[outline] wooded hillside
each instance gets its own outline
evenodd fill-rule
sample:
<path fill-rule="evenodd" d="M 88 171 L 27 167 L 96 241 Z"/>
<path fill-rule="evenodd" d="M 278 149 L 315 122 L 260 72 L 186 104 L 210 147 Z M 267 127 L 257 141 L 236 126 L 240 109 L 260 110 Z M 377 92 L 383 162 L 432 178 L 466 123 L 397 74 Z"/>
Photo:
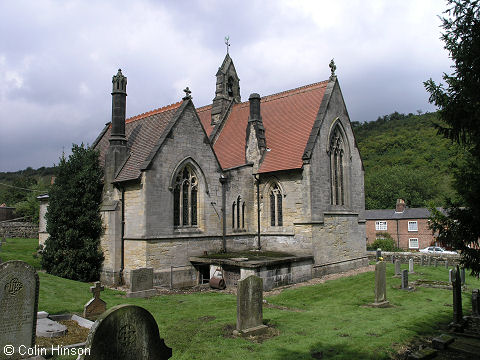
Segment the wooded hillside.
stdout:
<path fill-rule="evenodd" d="M 405 115 L 396 112 L 379 118 L 375 121 L 364 123 L 353 122 L 353 126 L 358 146 L 360 150 L 365 170 L 365 185 L 366 209 L 375 209 L 394 208 L 397 198 L 405 199 L 409 207 L 421 207 L 426 206 L 428 202 L 433 202 L 435 206 L 443 206 L 445 195 L 454 196 L 454 191 L 451 185 L 452 180 L 450 163 L 456 161 L 460 153 L 458 146 L 438 135 L 433 123 L 439 123 L 436 113 L 429 113 L 418 115 L 411 114 Z"/>

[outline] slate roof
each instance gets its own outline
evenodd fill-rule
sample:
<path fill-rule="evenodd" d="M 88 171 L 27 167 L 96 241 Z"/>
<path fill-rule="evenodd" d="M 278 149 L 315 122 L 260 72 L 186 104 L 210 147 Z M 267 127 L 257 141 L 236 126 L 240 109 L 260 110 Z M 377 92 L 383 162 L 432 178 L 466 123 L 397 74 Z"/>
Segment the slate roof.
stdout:
<path fill-rule="evenodd" d="M 261 114 L 263 121 L 267 146 L 268 150 L 259 169 L 259 173 L 302 168 L 303 164 L 302 157 L 320 107 L 328 81 L 323 81 L 261 98 Z M 223 169 L 244 165 L 245 161 L 246 130 L 249 114 L 249 101 L 238 104 L 234 104 L 213 147 Z M 214 128 L 211 124 L 211 105 L 197 109 L 200 120 L 209 136 Z"/>
<path fill-rule="evenodd" d="M 174 117 L 175 113 L 183 102 L 179 102 L 152 111 L 135 116 L 126 120 L 125 130 L 127 139 L 127 145 L 130 155 L 116 177 L 116 181 L 126 181 L 140 178 L 142 165 L 157 144 L 167 126 Z M 101 137 L 94 145 L 96 149 L 100 151 L 100 163 L 104 164 L 105 155 L 109 144 L 108 138 L 110 137 L 111 128 L 111 124 L 108 124 Z"/>
<path fill-rule="evenodd" d="M 327 80 L 261 98 L 261 114 L 265 129 L 266 141 L 268 150 L 258 172 L 262 173 L 302 168 L 303 164 L 302 158 L 320 108 L 328 82 Z M 138 179 L 147 162 L 151 159 L 161 138 L 165 136 L 164 132 L 169 129 L 169 124 L 176 118 L 175 114 L 183 102 L 179 102 L 152 111 L 135 116 L 126 120 L 126 134 L 130 155 L 116 177 L 116 182 Z M 217 131 L 213 148 L 222 168 L 226 169 L 238 166 L 245 165 L 246 130 L 249 114 L 249 101 L 238 103 L 233 105 L 221 128 L 217 129 L 211 125 L 211 105 L 206 106 L 196 109 L 198 115 L 207 135 L 212 135 L 213 131 Z M 103 165 L 108 144 L 112 124 L 107 124 L 93 145 L 100 153 L 100 160 Z"/>
<path fill-rule="evenodd" d="M 394 209 L 365 210 L 365 216 L 366 220 L 385 220 L 408 219 L 426 219 L 430 217 L 430 211 L 426 208 L 410 208 L 406 207 L 404 211 L 400 213 L 396 213 Z M 437 208 L 438 210 L 443 212 L 443 208 Z"/>

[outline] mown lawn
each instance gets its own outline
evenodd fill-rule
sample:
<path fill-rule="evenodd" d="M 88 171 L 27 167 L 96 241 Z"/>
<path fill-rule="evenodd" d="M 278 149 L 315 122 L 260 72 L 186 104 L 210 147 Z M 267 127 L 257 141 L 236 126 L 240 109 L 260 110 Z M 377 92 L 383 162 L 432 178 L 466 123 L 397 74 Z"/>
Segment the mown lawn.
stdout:
<path fill-rule="evenodd" d="M 102 296 L 109 308 L 118 304 L 129 303 L 145 307 L 153 314 L 159 326 L 160 333 L 169 347 L 173 348 L 173 359 L 312 359 L 312 353 L 323 352 L 323 359 L 388 359 L 401 344 L 407 343 L 420 336 L 433 334 L 440 324 L 447 324 L 452 318 L 452 293 L 448 290 L 418 287 L 413 293 L 399 289 L 401 279 L 393 278 L 394 266 L 387 263 L 387 297 L 393 307 L 387 308 L 372 308 L 364 306 L 374 300 L 374 272 L 365 273 L 316 285 L 286 290 L 280 294 L 266 298 L 270 304 L 286 307 L 291 310 L 282 310 L 264 306 L 264 321 L 278 330 L 279 335 L 258 344 L 247 339 L 229 337 L 230 332 L 224 329 L 235 326 L 236 318 L 236 296 L 217 292 L 199 293 L 184 295 L 168 295 L 147 299 L 127 299 L 122 292 L 110 290 L 103 291 Z M 76 312 L 81 314 L 84 304 L 90 299 L 89 284 L 59 278 L 40 272 L 40 290 L 39 309 L 52 313 Z M 417 267 L 416 274 L 409 276 L 411 282 L 417 279 L 448 280 L 448 270 L 443 267 Z M 480 287 L 479 280 L 467 277 L 468 290 L 464 294 L 464 309 L 469 311 L 471 289 Z M 2 259 L 3 252 L 8 249 L 8 244 L 0 253 Z M 409 265 L 403 264 L 402 269 Z"/>

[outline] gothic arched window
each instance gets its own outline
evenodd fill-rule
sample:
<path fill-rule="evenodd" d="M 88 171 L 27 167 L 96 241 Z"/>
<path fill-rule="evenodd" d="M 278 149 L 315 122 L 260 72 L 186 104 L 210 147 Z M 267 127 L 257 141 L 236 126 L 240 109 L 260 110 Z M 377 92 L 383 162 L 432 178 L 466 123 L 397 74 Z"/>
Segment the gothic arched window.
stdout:
<path fill-rule="evenodd" d="M 235 216 L 236 206 L 236 202 L 234 201 L 232 205 L 232 229 L 236 228 L 235 227 Z"/>
<path fill-rule="evenodd" d="M 234 92 L 233 88 L 234 86 L 234 82 L 233 77 L 230 76 L 228 79 L 227 84 L 227 92 L 229 97 L 233 97 L 234 96 Z"/>
<path fill-rule="evenodd" d="M 197 226 L 198 179 L 193 170 L 189 165 L 185 165 L 179 172 L 175 180 L 174 197 L 174 226 L 180 227 L 185 226 Z"/>
<path fill-rule="evenodd" d="M 274 184 L 271 189 L 269 194 L 270 202 L 270 212 L 271 226 L 283 226 L 282 200 L 282 193 L 280 188 L 278 184 Z"/>
<path fill-rule="evenodd" d="M 344 165 L 345 145 L 343 137 L 339 126 L 337 124 L 332 134 L 330 141 L 330 149 L 329 153 L 330 157 L 331 181 L 331 205 L 345 205 L 345 200 Z"/>

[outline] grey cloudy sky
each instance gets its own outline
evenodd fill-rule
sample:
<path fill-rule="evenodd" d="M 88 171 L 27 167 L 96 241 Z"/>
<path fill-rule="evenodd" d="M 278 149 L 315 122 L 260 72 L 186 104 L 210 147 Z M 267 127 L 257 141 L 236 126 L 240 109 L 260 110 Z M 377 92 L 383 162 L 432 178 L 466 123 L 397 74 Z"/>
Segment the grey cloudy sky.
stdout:
<path fill-rule="evenodd" d="M 181 100 L 185 86 L 190 86 L 195 106 L 210 104 L 214 96 L 215 74 L 225 55 L 224 35 L 230 35 L 230 52 L 239 75 L 242 99 L 247 100 L 250 93 L 258 91 L 262 96 L 327 79 L 330 73 L 328 65 L 333 57 L 337 65 L 337 73 L 351 120 L 365 122 L 395 111 L 404 112 L 433 111 L 422 83 L 429 78 L 440 81 L 443 72 L 449 72 L 451 63 L 440 39 L 439 16 L 447 6 L 440 0 L 401 1 L 319 1 L 235 1 L 215 0 L 193 1 L 152 1 L 20 0 L 0 1 L 0 171 L 13 171 L 30 167 L 51 166 L 58 161 L 64 147 L 67 153 L 73 143 L 92 143 L 111 115 L 111 78 L 119 67 L 128 78 L 127 116 L 132 116 Z"/>

